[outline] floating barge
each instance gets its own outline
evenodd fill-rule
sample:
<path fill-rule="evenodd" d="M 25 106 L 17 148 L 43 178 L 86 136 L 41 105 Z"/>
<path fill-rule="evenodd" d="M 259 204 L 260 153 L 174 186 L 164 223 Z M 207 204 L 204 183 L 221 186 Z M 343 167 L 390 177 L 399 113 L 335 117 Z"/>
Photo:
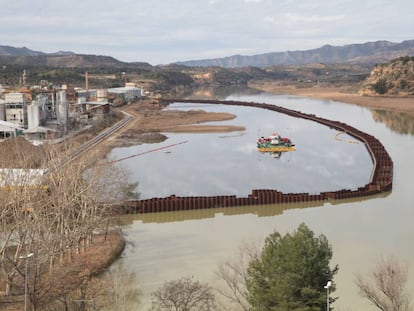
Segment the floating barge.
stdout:
<path fill-rule="evenodd" d="M 258 151 L 263 152 L 285 152 L 294 151 L 296 150 L 295 146 L 291 141 L 289 138 L 283 138 L 277 133 L 272 133 L 270 136 L 266 137 L 267 138 L 263 137 L 258 138 L 257 143 L 257 147 Z"/>

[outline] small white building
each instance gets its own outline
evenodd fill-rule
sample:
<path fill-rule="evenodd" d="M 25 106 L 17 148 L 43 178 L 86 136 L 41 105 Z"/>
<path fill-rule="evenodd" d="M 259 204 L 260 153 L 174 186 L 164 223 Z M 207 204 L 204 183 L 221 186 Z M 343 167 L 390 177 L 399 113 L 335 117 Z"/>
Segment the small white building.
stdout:
<path fill-rule="evenodd" d="M 124 87 L 112 88 L 108 89 L 108 94 L 114 94 L 119 96 L 123 98 L 124 100 L 129 101 L 136 99 L 141 97 L 141 89 L 136 87 L 133 87 L 128 86 Z"/>

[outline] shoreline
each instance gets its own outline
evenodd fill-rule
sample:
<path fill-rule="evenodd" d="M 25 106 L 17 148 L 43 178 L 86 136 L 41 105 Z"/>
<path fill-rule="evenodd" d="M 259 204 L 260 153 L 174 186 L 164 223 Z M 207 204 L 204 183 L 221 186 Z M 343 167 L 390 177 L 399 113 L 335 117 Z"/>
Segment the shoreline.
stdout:
<path fill-rule="evenodd" d="M 249 84 L 249 87 L 259 90 L 275 94 L 292 95 L 325 100 L 329 100 L 366 107 L 372 109 L 388 110 L 407 113 L 414 116 L 414 97 L 382 96 L 364 96 L 357 93 L 352 87 L 352 85 L 337 87 L 322 86 L 300 87 L 291 84 L 289 85 L 284 85 L 277 81 L 257 81 Z"/>
<path fill-rule="evenodd" d="M 237 117 L 235 115 L 227 113 L 207 112 L 203 110 L 191 110 L 187 111 L 173 110 L 163 110 L 161 105 L 150 102 L 140 101 L 123 107 L 122 111 L 126 112 L 134 117 L 133 121 L 125 127 L 107 139 L 110 149 L 118 147 L 125 147 L 147 143 L 160 143 L 168 138 L 162 133 L 223 133 L 246 130 L 244 126 L 228 125 L 224 124 L 220 125 L 209 125 L 203 123 L 231 120 Z"/>

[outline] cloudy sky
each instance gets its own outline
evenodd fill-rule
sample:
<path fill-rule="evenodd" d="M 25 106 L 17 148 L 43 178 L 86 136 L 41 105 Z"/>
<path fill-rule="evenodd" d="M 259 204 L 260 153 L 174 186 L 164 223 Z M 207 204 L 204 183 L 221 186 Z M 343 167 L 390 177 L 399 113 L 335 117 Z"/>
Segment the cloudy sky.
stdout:
<path fill-rule="evenodd" d="M 303 50 L 321 47 L 326 44 L 337 45 L 383 40 L 397 42 L 414 39 L 414 1 L 410 0 L 145 0 L 0 0 L 0 45 L 9 45 L 47 52 L 55 52 L 61 50 L 87 54 L 109 55 L 123 61 L 145 61 L 154 65 L 186 60 L 223 57 L 237 54 L 250 55 L 291 50 Z"/>

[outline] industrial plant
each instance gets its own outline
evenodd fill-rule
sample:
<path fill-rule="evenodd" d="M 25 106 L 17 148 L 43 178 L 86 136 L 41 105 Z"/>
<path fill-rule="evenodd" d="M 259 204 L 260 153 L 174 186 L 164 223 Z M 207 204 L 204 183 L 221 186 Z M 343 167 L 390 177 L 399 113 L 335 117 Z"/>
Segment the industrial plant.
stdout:
<path fill-rule="evenodd" d="M 10 137 L 23 136 L 34 144 L 41 144 L 45 141 L 59 141 L 72 134 L 102 119 L 107 115 L 112 113 L 112 106 L 128 103 L 141 97 L 142 90 L 129 82 L 123 87 L 104 89 L 89 89 L 86 75 L 85 88 L 71 88 L 66 85 L 56 86 L 39 86 L 25 87 L 15 90 L 4 89 L 0 84 L 0 140 Z"/>

